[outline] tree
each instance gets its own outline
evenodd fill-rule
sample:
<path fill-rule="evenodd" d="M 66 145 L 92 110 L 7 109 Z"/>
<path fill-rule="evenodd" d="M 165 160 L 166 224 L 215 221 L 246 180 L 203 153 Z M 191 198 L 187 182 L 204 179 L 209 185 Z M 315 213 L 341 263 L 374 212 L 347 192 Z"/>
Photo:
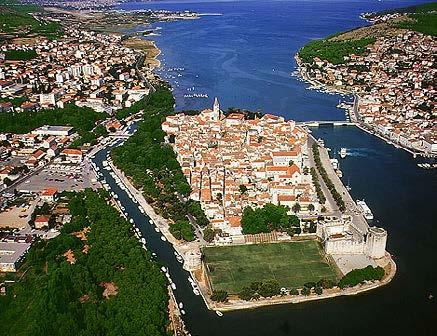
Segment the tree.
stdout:
<path fill-rule="evenodd" d="M 292 288 L 289 290 L 289 294 L 292 295 L 299 295 L 299 293 L 297 289 L 296 288 Z"/>
<path fill-rule="evenodd" d="M 320 295 L 324 292 L 323 291 L 322 287 L 317 286 L 316 288 L 315 286 L 315 290 L 314 290 L 316 294 Z"/>
<path fill-rule="evenodd" d="M 211 300 L 215 301 L 216 302 L 227 302 L 228 300 L 228 295 L 227 291 L 223 290 L 214 290 L 211 296 Z"/>
<path fill-rule="evenodd" d="M 296 213 L 300 212 L 301 208 L 301 205 L 297 202 L 292 206 L 292 210 L 295 214 Z"/>
<path fill-rule="evenodd" d="M 3 184 L 8 187 L 12 184 L 12 180 L 10 178 L 6 177 L 3 179 Z"/>
<path fill-rule="evenodd" d="M 264 282 L 263 282 L 259 288 L 258 291 L 259 294 L 264 297 L 269 297 L 277 295 L 281 294 L 280 293 L 280 288 L 279 284 L 277 280 L 269 280 Z"/>
<path fill-rule="evenodd" d="M 361 269 L 355 269 L 351 271 L 344 276 L 343 277 L 338 284 L 340 288 L 351 287 L 355 286 L 365 281 L 381 280 L 384 276 L 385 272 L 383 268 L 379 266 L 375 267 L 370 265 L 366 267 Z"/>
<path fill-rule="evenodd" d="M 239 298 L 246 301 L 250 301 L 254 296 L 256 292 L 250 287 L 243 287 L 243 288 L 238 294 Z"/>
<path fill-rule="evenodd" d="M 311 202 L 308 206 L 308 210 L 311 212 L 313 212 L 315 209 L 315 207 Z"/>
<path fill-rule="evenodd" d="M 245 185 L 241 184 L 239 187 L 239 190 L 241 194 L 245 194 L 248 190 L 248 189 Z"/>
<path fill-rule="evenodd" d="M 210 243 L 211 242 L 214 240 L 216 233 L 216 231 L 212 228 L 213 227 L 209 225 L 204 229 L 203 234 L 203 236 L 204 240 Z"/>
<path fill-rule="evenodd" d="M 170 225 L 169 228 L 170 233 L 177 239 L 180 240 L 189 241 L 193 241 L 195 237 L 194 238 L 194 233 L 193 229 L 191 225 L 187 219 L 181 219 L 183 220 L 179 220 L 173 224 Z"/>
<path fill-rule="evenodd" d="M 325 289 L 329 289 L 334 287 L 335 286 L 335 282 L 329 279 L 322 279 L 318 281 L 317 284 L 318 287 L 321 287 Z"/>
<path fill-rule="evenodd" d="M 222 201 L 222 197 L 223 197 L 222 193 L 217 193 L 216 198 L 216 199 L 220 204 Z"/>
<path fill-rule="evenodd" d="M 307 296 L 311 294 L 311 290 L 312 289 L 305 287 L 301 290 L 301 294 Z"/>

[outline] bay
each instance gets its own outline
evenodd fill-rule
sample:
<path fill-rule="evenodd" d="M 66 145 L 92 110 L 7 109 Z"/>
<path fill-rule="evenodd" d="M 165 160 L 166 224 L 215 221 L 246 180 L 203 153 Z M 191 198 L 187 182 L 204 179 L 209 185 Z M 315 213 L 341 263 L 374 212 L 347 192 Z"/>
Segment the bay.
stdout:
<path fill-rule="evenodd" d="M 349 181 L 354 199 L 365 199 L 373 211 L 378 225 L 388 230 L 388 249 L 393 255 L 398 267 L 398 272 L 394 280 L 387 286 L 362 295 L 295 305 L 284 305 L 253 310 L 227 313 L 221 318 L 206 310 L 199 299 L 183 298 L 187 309 L 186 322 L 193 335 L 346 335 L 436 335 L 437 300 L 428 298 L 429 294 L 437 295 L 437 206 L 437 172 L 418 168 L 411 155 L 353 127 L 322 127 L 313 130 L 315 137 L 322 137 L 333 151 L 345 146 L 351 154 L 341 164 L 345 182 Z M 277 114 L 296 120 L 344 120 L 344 112 L 335 106 L 342 97 L 308 90 L 308 84 L 290 75 L 295 69 L 294 55 L 307 41 L 367 24 L 359 18 L 360 13 L 412 5 L 419 1 L 330 1 L 298 0 L 294 1 L 271 1 L 177 2 L 131 3 L 120 5 L 125 9 L 143 9 L 192 10 L 202 13 L 218 13 L 223 15 L 207 15 L 197 19 L 154 24 L 160 36 L 153 37 L 162 51 L 160 58 L 164 65 L 161 75 L 173 84 L 178 110 L 210 107 L 214 95 L 219 98 L 223 108 L 237 107 Z M 183 97 L 191 93 L 208 94 L 209 98 L 198 99 Z"/>

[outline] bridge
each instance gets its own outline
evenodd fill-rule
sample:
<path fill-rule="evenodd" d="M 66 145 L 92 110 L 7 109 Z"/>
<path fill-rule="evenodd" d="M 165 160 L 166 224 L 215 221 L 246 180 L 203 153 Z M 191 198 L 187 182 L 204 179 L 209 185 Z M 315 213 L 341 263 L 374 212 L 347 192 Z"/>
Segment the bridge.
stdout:
<path fill-rule="evenodd" d="M 109 134 L 109 137 L 120 139 L 126 139 L 130 137 L 131 135 L 132 134 L 118 133 L 112 133 L 114 134 Z"/>
<path fill-rule="evenodd" d="M 348 121 L 335 120 L 335 121 L 326 120 L 323 120 L 319 121 L 314 121 L 296 122 L 297 127 L 298 126 L 316 127 L 323 126 L 354 126 L 358 125 L 354 122 Z"/>

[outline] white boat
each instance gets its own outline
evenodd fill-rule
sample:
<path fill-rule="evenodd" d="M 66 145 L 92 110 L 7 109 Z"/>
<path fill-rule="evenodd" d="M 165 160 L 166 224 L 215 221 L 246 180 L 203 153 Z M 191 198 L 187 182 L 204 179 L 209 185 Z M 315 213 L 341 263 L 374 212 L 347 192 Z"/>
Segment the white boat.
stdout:
<path fill-rule="evenodd" d="M 171 288 L 174 290 L 176 290 L 176 286 L 172 281 L 171 286 Z"/>
<path fill-rule="evenodd" d="M 182 308 L 181 311 L 180 311 L 182 315 L 185 315 L 185 312 Z"/>
<path fill-rule="evenodd" d="M 220 311 L 217 310 L 215 311 L 218 316 L 222 317 L 223 315 L 224 314 Z"/>
<path fill-rule="evenodd" d="M 144 244 L 146 244 L 146 242 L 145 238 L 141 238 L 141 242 Z"/>
<path fill-rule="evenodd" d="M 163 236 L 161 236 L 161 240 L 163 241 L 167 241 L 167 239 Z"/>
<path fill-rule="evenodd" d="M 356 201 L 359 210 L 361 211 L 366 219 L 371 220 L 374 218 L 373 214 L 368 206 L 365 202 L 364 200 L 357 200 L 357 203 Z"/>
<path fill-rule="evenodd" d="M 132 224 L 134 223 L 134 222 L 132 218 L 128 221 Z"/>
<path fill-rule="evenodd" d="M 176 258 L 178 262 L 183 263 L 184 262 L 183 258 L 179 255 L 176 255 Z"/>
<path fill-rule="evenodd" d="M 160 229 L 157 227 L 155 227 L 155 231 L 158 232 L 160 232 Z"/>
<path fill-rule="evenodd" d="M 194 294 L 198 296 L 199 294 L 200 296 L 200 293 L 198 289 L 196 288 L 194 288 L 193 291 Z"/>
<path fill-rule="evenodd" d="M 339 153 L 341 158 L 345 158 L 347 155 L 347 149 L 345 148 L 341 148 Z"/>

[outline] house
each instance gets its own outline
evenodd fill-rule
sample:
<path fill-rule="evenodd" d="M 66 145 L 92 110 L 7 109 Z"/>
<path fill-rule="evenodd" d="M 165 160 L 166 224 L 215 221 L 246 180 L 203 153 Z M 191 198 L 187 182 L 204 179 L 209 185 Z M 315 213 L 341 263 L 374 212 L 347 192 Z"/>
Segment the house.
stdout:
<path fill-rule="evenodd" d="M 83 158 L 83 154 L 80 150 L 74 149 L 64 149 L 61 153 L 61 155 L 64 155 L 66 160 L 67 161 L 73 163 L 79 163 L 81 162 Z"/>
<path fill-rule="evenodd" d="M 58 190 L 55 188 L 45 188 L 41 193 L 40 198 L 45 201 L 50 202 L 54 202 L 57 200 L 58 196 Z"/>
<path fill-rule="evenodd" d="M 13 106 L 11 102 L 0 102 L 0 112 L 12 112 L 13 110 Z"/>
<path fill-rule="evenodd" d="M 49 216 L 38 215 L 40 216 L 36 216 L 34 223 L 36 229 L 49 228 L 49 224 L 50 218 Z"/>

